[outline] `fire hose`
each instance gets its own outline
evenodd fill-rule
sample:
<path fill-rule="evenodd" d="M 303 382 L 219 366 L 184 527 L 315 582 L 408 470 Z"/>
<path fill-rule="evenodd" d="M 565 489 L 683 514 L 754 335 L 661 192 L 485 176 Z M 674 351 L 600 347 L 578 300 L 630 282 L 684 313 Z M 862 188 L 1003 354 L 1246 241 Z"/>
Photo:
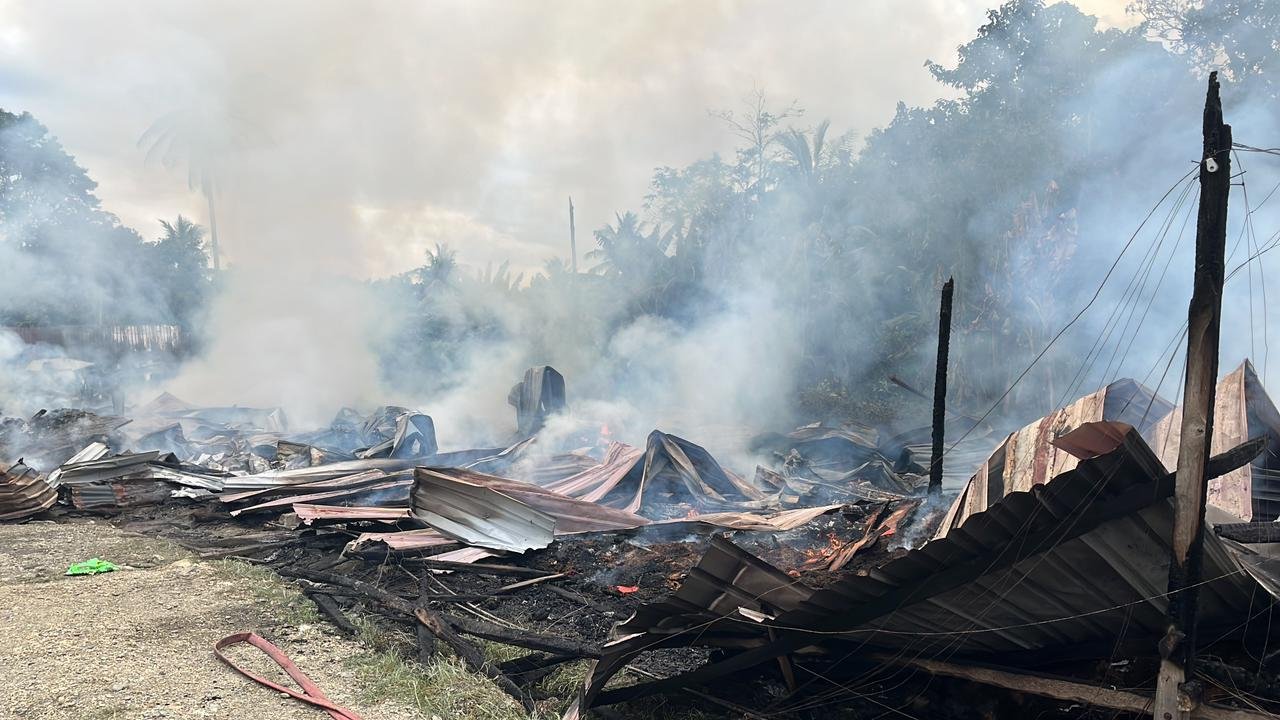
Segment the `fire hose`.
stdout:
<path fill-rule="evenodd" d="M 219 660 L 246 677 L 260 684 L 290 696 L 297 700 L 325 710 L 335 720 L 362 720 L 357 714 L 350 710 L 334 704 L 324 694 L 320 687 L 307 677 L 301 670 L 281 649 L 255 633 L 243 632 L 227 636 L 215 644 L 214 651 Z M 302 693 L 252 673 L 237 665 L 221 652 L 226 648 L 241 643 L 246 643 L 259 649 L 284 670 L 286 674 L 302 687 Z"/>

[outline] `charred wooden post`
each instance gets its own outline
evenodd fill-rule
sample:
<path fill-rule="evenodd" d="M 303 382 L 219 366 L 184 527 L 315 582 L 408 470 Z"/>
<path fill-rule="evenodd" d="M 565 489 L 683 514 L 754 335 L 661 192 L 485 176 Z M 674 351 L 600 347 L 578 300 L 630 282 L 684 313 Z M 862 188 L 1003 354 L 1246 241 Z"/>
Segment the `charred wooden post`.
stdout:
<path fill-rule="evenodd" d="M 933 495 L 940 494 L 942 487 L 944 440 L 946 408 L 947 376 L 954 282 L 953 278 L 949 278 L 942 289 L 939 317 L 939 329 L 933 404 L 932 433 L 932 447 L 929 473 L 928 494 Z"/>
<path fill-rule="evenodd" d="M 1174 519 L 1168 587 L 1168 620 L 1166 633 L 1159 645 L 1161 660 L 1153 716 L 1158 720 L 1189 719 L 1197 694 L 1187 681 L 1192 675 L 1195 649 L 1198 590 L 1202 572 L 1202 555 L 1210 441 L 1212 437 L 1225 261 L 1226 222 L 1230 179 L 1231 126 L 1224 124 L 1216 71 L 1210 75 L 1203 117 L 1203 149 L 1199 177 L 1201 191 L 1197 225 L 1194 286 L 1189 312 L 1184 401 L 1174 497 Z"/>
<path fill-rule="evenodd" d="M 570 266 L 571 272 L 575 274 L 578 272 L 577 265 L 576 238 L 575 215 L 574 207 L 571 195 L 569 198 L 569 218 L 571 249 L 571 259 Z"/>
<path fill-rule="evenodd" d="M 428 664 L 434 656 L 437 648 L 436 637 L 425 623 L 420 622 L 415 625 L 415 631 L 417 643 L 417 651 L 418 661 L 424 665 Z M 425 607 L 427 603 L 428 589 L 425 575 L 419 582 L 419 594 L 418 607 Z"/>

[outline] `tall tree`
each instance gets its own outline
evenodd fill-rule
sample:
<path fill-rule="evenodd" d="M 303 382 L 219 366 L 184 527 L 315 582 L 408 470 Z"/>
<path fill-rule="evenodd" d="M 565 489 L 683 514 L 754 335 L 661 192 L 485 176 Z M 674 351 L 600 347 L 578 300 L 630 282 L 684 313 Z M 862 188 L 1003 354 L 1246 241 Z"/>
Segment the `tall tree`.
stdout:
<path fill-rule="evenodd" d="M 1161 39 L 1185 55 L 1192 66 L 1201 71 L 1217 67 L 1228 80 L 1248 91 L 1256 90 L 1270 100 L 1280 99 L 1280 80 L 1276 76 L 1280 71 L 1280 4 L 1270 0 L 1136 0 L 1130 9 L 1143 17 L 1147 27 Z"/>

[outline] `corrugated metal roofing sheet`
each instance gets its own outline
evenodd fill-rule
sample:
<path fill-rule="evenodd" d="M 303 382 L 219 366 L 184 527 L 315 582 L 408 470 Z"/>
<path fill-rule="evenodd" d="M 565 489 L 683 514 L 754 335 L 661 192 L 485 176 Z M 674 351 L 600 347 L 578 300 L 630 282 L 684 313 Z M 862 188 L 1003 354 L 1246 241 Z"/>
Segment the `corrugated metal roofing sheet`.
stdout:
<path fill-rule="evenodd" d="M 555 518 L 491 487 L 420 467 L 416 472 L 412 495 L 412 515 L 443 534 L 472 546 L 517 552 L 545 547 L 553 541 Z"/>
<path fill-rule="evenodd" d="M 1275 520 L 1280 513 L 1280 423 L 1280 415 L 1263 387 L 1251 363 L 1247 360 L 1218 383 L 1215 394 L 1214 426 L 1210 452 L 1222 452 L 1251 438 L 1266 435 L 1269 440 L 1268 452 L 1253 463 L 1211 481 L 1207 491 L 1207 502 L 1242 520 Z M 1177 458 L 1181 427 L 1182 409 L 1178 406 L 1149 433 L 1152 447 L 1167 466 L 1174 467 Z"/>
<path fill-rule="evenodd" d="M 1122 379 L 1057 410 L 1009 435 L 979 467 L 955 501 L 935 536 L 941 537 L 975 513 L 981 512 L 1006 495 L 1028 490 L 1074 468 L 1078 462 L 1077 456 L 1054 445 L 1054 441 L 1087 423 L 1102 421 L 1126 422 L 1142 431 L 1155 425 L 1160 418 L 1168 414 L 1172 406 L 1149 389 L 1130 379 Z"/>
<path fill-rule="evenodd" d="M 753 650 L 683 677 L 656 682 L 651 689 L 670 687 L 759 663 L 778 655 L 835 640 L 851 640 L 926 657 L 943 652 L 982 656 L 1110 639 L 1127 632 L 1158 637 L 1163 631 L 1172 511 L 1173 478 L 1134 429 L 1109 433 L 1094 427 L 1088 439 L 1074 438 L 1075 445 L 1094 445 L 1108 435 L 1120 438 L 1112 452 L 1087 460 L 1045 484 L 1007 495 L 948 534 L 862 575 L 851 575 L 821 590 L 810 591 L 771 568 L 745 565 L 744 552 L 730 550 L 723 541 L 699 563 L 691 590 L 681 589 L 671 600 L 645 607 L 617 630 L 626 636 L 610 645 L 589 679 L 586 701 L 614 702 L 643 691 L 636 689 L 601 691 L 611 675 L 642 650 L 663 646 L 702 645 L 748 647 Z M 1223 540 L 1205 537 L 1204 583 L 1199 589 L 1203 624 L 1233 623 L 1248 615 L 1258 586 Z M 759 598 L 788 598 L 769 617 L 759 618 Z M 1216 457 L 1210 468 L 1220 475 L 1228 462 Z"/>
<path fill-rule="evenodd" d="M 57 492 L 38 472 L 19 461 L 0 471 L 0 520 L 18 519 L 35 514 L 52 506 L 57 501 Z"/>

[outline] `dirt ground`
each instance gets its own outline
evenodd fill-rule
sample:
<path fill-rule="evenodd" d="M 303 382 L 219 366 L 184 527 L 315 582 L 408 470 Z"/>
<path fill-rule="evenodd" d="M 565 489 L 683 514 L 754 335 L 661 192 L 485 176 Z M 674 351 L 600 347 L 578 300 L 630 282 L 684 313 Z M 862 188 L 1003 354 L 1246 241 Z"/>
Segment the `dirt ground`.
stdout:
<path fill-rule="evenodd" d="M 0 524 L 0 670 L 0 720 L 73 720 L 247 718 L 318 720 L 327 715 L 241 677 L 216 659 L 211 649 L 216 641 L 234 632 L 253 630 L 279 646 L 338 704 L 348 707 L 367 720 L 398 720 L 424 717 L 412 708 L 389 701 L 373 704 L 362 700 L 360 681 L 349 660 L 364 650 L 358 642 L 340 637 L 325 623 L 291 623 L 279 605 L 264 595 L 263 579 L 238 575 L 219 563 L 194 560 L 189 553 L 165 541 L 120 531 L 104 522 L 83 521 Z M 122 566 L 121 571 L 94 576 L 65 577 L 67 565 L 96 556 Z M 282 673 L 266 674 L 273 665 L 255 650 L 243 648 L 235 657 L 281 683 Z"/>

